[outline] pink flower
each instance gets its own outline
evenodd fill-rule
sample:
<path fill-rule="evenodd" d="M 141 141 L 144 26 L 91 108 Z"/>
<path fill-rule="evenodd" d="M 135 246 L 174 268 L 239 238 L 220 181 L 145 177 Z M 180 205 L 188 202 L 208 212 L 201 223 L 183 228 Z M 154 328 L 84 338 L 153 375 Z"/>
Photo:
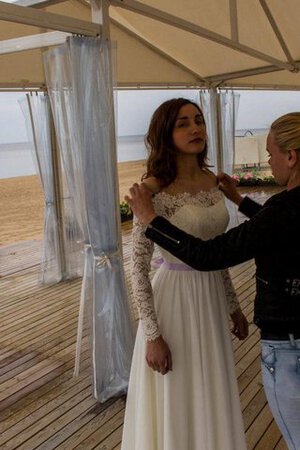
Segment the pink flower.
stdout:
<path fill-rule="evenodd" d="M 239 181 L 240 179 L 240 177 L 238 175 L 234 174 L 233 174 L 231 178 L 235 181 Z"/>
<path fill-rule="evenodd" d="M 249 180 L 253 178 L 253 174 L 251 172 L 247 172 L 246 174 L 245 172 L 244 178 L 245 180 Z"/>

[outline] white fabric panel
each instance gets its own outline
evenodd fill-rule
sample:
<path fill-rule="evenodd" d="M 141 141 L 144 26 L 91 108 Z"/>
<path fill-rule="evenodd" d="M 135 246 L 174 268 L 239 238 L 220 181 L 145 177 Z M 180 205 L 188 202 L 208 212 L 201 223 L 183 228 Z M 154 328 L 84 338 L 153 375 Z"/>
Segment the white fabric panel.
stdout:
<path fill-rule="evenodd" d="M 222 170 L 229 174 L 233 173 L 234 158 L 235 152 L 235 120 L 238 110 L 239 96 L 231 92 L 221 92 L 217 90 L 202 90 L 199 92 L 200 98 L 200 104 L 205 117 L 208 139 L 208 155 L 212 166 L 211 170 L 216 174 Z M 226 205 L 229 212 L 230 219 L 228 227 L 229 229 L 237 224 L 237 210 L 234 204 L 226 199 Z M 220 99 L 221 113 L 221 131 L 222 141 L 219 149 L 217 130 L 217 103 Z M 221 167 L 218 167 L 218 153 L 222 150 Z"/>
<path fill-rule="evenodd" d="M 258 142 L 256 136 L 248 137 L 236 137 L 236 147 L 235 164 L 243 166 L 253 166 L 258 164 L 260 159 L 259 156 Z"/>
<path fill-rule="evenodd" d="M 58 229 L 58 214 L 56 206 L 54 187 L 54 174 L 52 154 L 49 114 L 49 102 L 48 97 L 42 94 L 36 95 L 28 95 L 19 101 L 20 105 L 25 117 L 28 136 L 28 140 L 32 145 L 36 167 L 42 184 L 45 200 L 44 221 L 43 249 L 40 273 L 40 280 L 43 284 L 59 282 L 64 276 L 62 269 L 62 265 Z"/>
<path fill-rule="evenodd" d="M 259 163 L 262 165 L 267 165 L 268 163 L 269 155 L 266 149 L 266 145 L 267 133 L 263 134 L 261 134 L 256 136 L 258 145 L 258 147 Z"/>
<path fill-rule="evenodd" d="M 231 175 L 233 172 L 233 168 L 235 156 L 235 117 L 237 117 L 239 96 L 231 91 L 227 91 L 219 93 L 221 101 L 222 131 L 222 170 L 227 173 Z"/>
<path fill-rule="evenodd" d="M 235 137 L 235 149 L 236 153 L 235 160 L 235 164 L 243 166 L 253 166 L 259 164 L 263 166 L 266 165 L 269 158 L 268 154 L 266 150 L 266 142 L 267 134 L 261 134 L 253 136 Z"/>
<path fill-rule="evenodd" d="M 228 91 L 224 92 L 220 92 L 221 118 L 222 140 L 222 165 L 221 170 L 226 173 L 232 176 L 235 157 L 235 118 L 237 117 L 239 100 L 239 95 L 234 94 L 233 91 Z M 226 205 L 229 212 L 230 220 L 228 226 L 228 230 L 238 224 L 238 219 L 237 208 L 235 204 L 227 199 L 226 200 Z"/>
<path fill-rule="evenodd" d="M 218 149 L 217 138 L 217 124 L 216 101 L 216 93 L 212 90 L 199 90 L 200 101 L 200 105 L 205 119 L 207 134 L 208 154 L 210 168 L 216 175 L 218 171 L 217 164 L 217 153 Z"/>
<path fill-rule="evenodd" d="M 122 261 L 116 155 L 116 145 L 114 125 L 112 61 L 111 43 L 99 38 L 88 38 L 72 37 L 61 47 L 48 52 L 45 56 L 45 70 L 47 74 L 47 83 L 52 102 L 53 115 L 56 119 L 56 131 L 60 136 L 60 143 L 65 142 L 68 155 L 64 160 L 64 169 L 68 173 L 69 191 L 74 194 L 75 211 L 84 236 L 85 264 L 80 307 L 76 369 L 78 373 L 81 338 L 85 305 L 89 306 L 90 326 L 90 336 L 92 355 L 94 394 L 97 399 L 102 402 L 113 396 L 124 392 L 127 388 L 134 338 L 134 334 L 130 316 Z M 65 122 L 62 126 L 58 119 Z"/>

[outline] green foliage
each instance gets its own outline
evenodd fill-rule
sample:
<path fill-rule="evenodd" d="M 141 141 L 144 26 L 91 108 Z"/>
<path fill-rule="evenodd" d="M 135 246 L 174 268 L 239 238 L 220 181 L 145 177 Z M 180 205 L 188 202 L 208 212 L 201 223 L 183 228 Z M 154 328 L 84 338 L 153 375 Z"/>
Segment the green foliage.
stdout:
<path fill-rule="evenodd" d="M 120 207 L 121 221 L 124 221 L 132 219 L 133 215 L 132 211 L 130 207 L 127 202 L 123 201 L 120 203 Z"/>

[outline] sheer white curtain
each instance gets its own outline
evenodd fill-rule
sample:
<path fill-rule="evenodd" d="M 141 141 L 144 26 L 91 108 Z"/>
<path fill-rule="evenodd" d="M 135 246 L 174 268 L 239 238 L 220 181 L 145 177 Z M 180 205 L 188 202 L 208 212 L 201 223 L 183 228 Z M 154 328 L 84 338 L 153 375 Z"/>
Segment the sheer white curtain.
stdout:
<path fill-rule="evenodd" d="M 127 389 L 134 338 L 134 331 L 130 315 L 124 276 L 121 248 L 120 220 L 116 155 L 116 142 L 114 120 L 114 103 L 112 69 L 115 55 L 113 44 L 101 38 L 70 37 L 64 46 L 49 51 L 45 54 L 44 63 L 48 88 L 51 101 L 57 135 L 63 151 L 64 169 L 66 173 L 70 191 L 74 197 L 74 204 L 77 221 L 83 233 L 85 254 L 85 263 L 79 319 L 77 355 L 75 371 L 78 372 L 84 309 L 88 304 L 90 320 L 90 335 L 93 369 L 94 395 L 101 402 Z"/>
<path fill-rule="evenodd" d="M 215 173 L 222 171 L 232 175 L 234 167 L 235 151 L 235 121 L 238 113 L 239 95 L 231 91 L 220 91 L 216 89 L 210 89 L 199 91 L 200 105 L 203 112 L 206 123 L 208 139 L 208 155 L 212 166 L 211 170 Z M 226 203 L 229 213 L 230 219 L 228 229 L 238 224 L 237 208 L 233 203 L 226 199 Z"/>
<path fill-rule="evenodd" d="M 221 113 L 222 146 L 222 166 L 221 170 L 231 175 L 233 174 L 235 158 L 235 123 L 238 111 L 239 99 L 240 96 L 232 91 L 223 91 L 219 93 L 219 97 Z M 229 219 L 228 229 L 238 225 L 238 213 L 236 205 L 230 201 L 226 199 L 226 205 L 229 212 Z"/>
<path fill-rule="evenodd" d="M 58 215 L 55 198 L 53 160 L 50 125 L 50 108 L 48 96 L 43 93 L 37 93 L 33 94 L 28 94 L 19 100 L 19 103 L 25 118 L 28 138 L 32 146 L 36 168 L 40 178 L 44 194 L 45 201 L 44 220 L 43 250 L 42 257 L 40 275 L 40 281 L 43 283 L 54 283 L 58 282 L 63 278 L 62 267 L 60 242 L 58 232 Z"/>
<path fill-rule="evenodd" d="M 63 195 L 63 207 L 62 211 L 63 233 L 63 243 L 65 259 L 65 266 L 66 278 L 73 278 L 83 274 L 84 261 L 83 250 L 83 224 L 80 211 L 79 192 L 79 185 L 80 179 L 78 179 L 76 166 L 77 162 L 74 157 L 77 144 L 76 134 L 73 129 L 74 117 L 74 109 L 72 99 L 72 90 L 70 87 L 70 66 L 65 46 L 60 46 L 49 56 L 45 55 L 44 62 L 45 69 L 52 114 L 61 161 L 60 168 L 60 182 Z"/>
<path fill-rule="evenodd" d="M 233 174 L 235 155 L 235 121 L 237 116 L 238 110 L 239 100 L 240 96 L 232 91 L 223 91 L 219 93 L 221 110 L 222 126 L 222 170 L 227 173 L 231 175 Z"/>
<path fill-rule="evenodd" d="M 200 90 L 199 92 L 200 106 L 203 113 L 206 124 L 207 133 L 208 139 L 208 152 L 209 162 L 212 167 L 210 168 L 216 175 L 217 171 L 217 151 L 218 147 L 217 130 L 217 122 L 216 99 L 217 93 L 212 90 Z"/>

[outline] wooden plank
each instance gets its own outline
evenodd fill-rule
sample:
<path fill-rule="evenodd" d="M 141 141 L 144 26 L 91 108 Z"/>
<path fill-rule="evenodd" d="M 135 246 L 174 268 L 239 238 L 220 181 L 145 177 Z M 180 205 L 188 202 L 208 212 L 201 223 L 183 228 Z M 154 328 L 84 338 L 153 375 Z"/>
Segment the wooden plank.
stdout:
<path fill-rule="evenodd" d="M 238 378 L 238 384 L 240 395 L 241 402 L 246 406 L 250 403 L 250 401 L 255 394 L 262 385 L 261 379 L 260 356 L 257 356 L 254 360 L 249 367 L 247 371 L 243 372 Z M 254 388 L 254 392 L 252 391 Z"/>
<path fill-rule="evenodd" d="M 112 449 L 111 443 L 109 438 L 110 438 L 112 431 L 121 426 L 123 422 L 124 410 L 123 408 L 122 410 L 113 416 L 109 421 L 104 423 L 101 427 L 97 429 L 92 433 L 82 442 L 75 448 L 78 450 L 91 450 L 97 448 L 102 448 L 102 450 L 107 449 Z M 109 445 L 105 444 L 104 441 L 109 442 Z M 116 444 L 114 442 L 113 446 Z"/>
<path fill-rule="evenodd" d="M 14 416 L 6 420 L 5 424 L 5 428 L 1 426 L 2 430 L 0 438 L 0 447 L 13 438 L 16 438 L 28 428 L 32 427 L 32 425 L 55 410 L 60 406 L 71 399 L 78 393 L 86 389 L 90 389 L 90 376 L 86 375 L 75 383 L 72 383 L 72 386 L 59 392 L 51 390 L 52 397 L 48 393 L 47 399 L 41 406 L 29 410 L 30 414 L 24 415 L 19 414 L 17 418 Z M 34 406 L 33 402 L 30 406 Z"/>
<path fill-rule="evenodd" d="M 109 427 L 112 425 L 111 420 L 116 414 L 121 413 L 121 421 L 120 425 L 122 425 L 125 405 L 125 398 L 116 400 L 110 400 L 102 405 L 98 405 L 91 410 L 83 417 L 78 416 L 77 418 L 62 429 L 56 432 L 48 442 L 42 448 L 46 450 L 54 449 L 65 450 L 77 447 L 79 445 L 85 445 L 88 449 L 87 441 L 96 429 L 100 430 L 102 439 L 106 436 L 103 427 L 109 421 Z M 120 443 L 120 436 L 118 441 Z"/>
<path fill-rule="evenodd" d="M 17 435 L 5 444 L 12 450 L 18 448 L 18 450 L 28 450 L 28 448 L 35 448 L 42 445 L 42 443 L 49 439 L 54 432 L 61 427 L 63 428 L 66 422 L 72 421 L 79 415 L 85 415 L 95 403 L 95 399 L 91 397 L 90 385 L 87 388 L 80 392 L 75 394 L 68 400 L 54 409 L 48 414 L 42 417 L 37 421 L 23 431 L 21 435 Z"/>
<path fill-rule="evenodd" d="M 262 437 L 265 431 L 270 425 L 273 419 L 272 415 L 267 404 L 257 415 L 258 409 L 256 412 L 256 418 L 255 423 L 253 422 L 246 432 L 247 444 L 250 448 L 254 448 Z"/>
<path fill-rule="evenodd" d="M 274 449 L 275 450 L 288 450 L 288 448 L 283 439 L 282 437 Z"/>
<path fill-rule="evenodd" d="M 245 411 L 249 406 L 256 396 L 262 389 L 262 384 L 260 371 L 260 367 L 254 366 L 254 369 L 252 369 L 253 377 L 248 385 L 244 388 L 242 392 L 240 392 L 240 397 L 242 410 Z M 240 384 L 239 382 L 239 386 L 240 388 Z"/>
<path fill-rule="evenodd" d="M 34 367 L 35 372 L 31 374 L 30 372 L 33 372 L 32 367 L 24 371 L 29 374 L 27 377 L 18 381 L 15 376 L 12 380 L 8 380 L 3 383 L 0 387 L 0 410 L 6 409 L 22 397 L 26 395 L 39 387 L 58 375 L 62 373 L 62 369 L 63 363 L 55 362 L 48 362 L 48 364 L 44 361 Z M 9 381 L 13 381 L 10 385 Z M 25 376 L 23 371 L 22 375 Z M 21 377 L 20 373 L 18 376 Z"/>
<path fill-rule="evenodd" d="M 38 240 L 31 240 L 23 242 L 19 242 L 13 245 L 9 245 L 0 247 L 0 276 L 3 277 L 3 276 L 18 272 L 26 268 L 30 267 L 34 267 L 40 264 L 42 253 L 42 241 Z"/>
<path fill-rule="evenodd" d="M 267 429 L 264 434 L 255 447 L 255 450 L 264 450 L 267 448 L 275 448 L 279 441 L 281 437 L 281 434 L 276 424 L 273 419 L 270 425 Z"/>
<path fill-rule="evenodd" d="M 18 357 L 10 361 L 11 362 L 7 361 L 0 371 L 0 384 L 7 379 L 17 375 L 19 373 L 25 369 L 23 368 L 29 367 L 35 363 L 37 359 L 37 352 L 31 352 L 23 354 L 25 352 L 17 352 Z"/>
<path fill-rule="evenodd" d="M 54 378 L 46 384 L 21 399 L 9 408 L 0 412 L 1 428 L 1 432 L 12 428 L 27 417 L 30 422 L 36 411 L 44 409 L 49 402 L 51 402 L 58 397 L 64 396 L 67 391 L 79 383 L 83 383 L 87 376 L 90 382 L 90 374 L 89 370 L 90 364 L 90 359 L 87 351 L 85 351 L 82 356 L 81 372 L 78 377 L 73 377 L 74 365 L 74 360 L 71 364 L 67 362 L 64 364 L 65 372 L 58 377 Z"/>

